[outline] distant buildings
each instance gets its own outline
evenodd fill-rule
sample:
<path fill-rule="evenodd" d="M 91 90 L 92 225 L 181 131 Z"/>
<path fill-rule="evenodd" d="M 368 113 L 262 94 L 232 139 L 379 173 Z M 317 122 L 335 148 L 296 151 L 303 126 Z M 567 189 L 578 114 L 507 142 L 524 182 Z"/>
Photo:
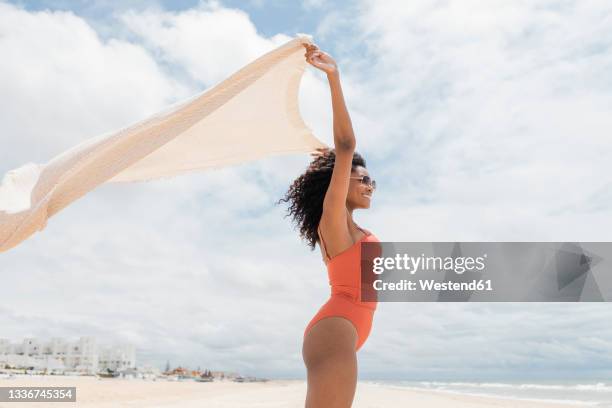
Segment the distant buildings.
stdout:
<path fill-rule="evenodd" d="M 119 344 L 108 347 L 98 347 L 95 337 L 81 337 L 78 341 L 72 342 L 59 338 L 53 338 L 47 342 L 34 338 L 25 338 L 21 343 L 13 344 L 6 339 L 0 339 L 0 368 L 8 367 L 13 368 L 26 368 L 31 367 L 35 369 L 60 372 L 73 371 L 92 374 L 108 368 L 115 371 L 135 367 L 135 347 L 128 344 Z"/>

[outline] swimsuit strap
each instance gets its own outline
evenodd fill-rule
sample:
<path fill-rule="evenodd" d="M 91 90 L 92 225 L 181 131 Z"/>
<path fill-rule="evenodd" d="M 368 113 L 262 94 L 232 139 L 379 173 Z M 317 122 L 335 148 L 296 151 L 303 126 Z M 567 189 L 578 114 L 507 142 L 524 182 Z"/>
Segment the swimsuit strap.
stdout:
<path fill-rule="evenodd" d="M 327 252 L 327 248 L 325 246 L 325 241 L 323 239 L 323 235 L 321 233 L 321 228 L 317 227 L 317 230 L 319 234 L 319 238 L 321 238 L 321 242 L 323 243 L 323 248 L 325 251 L 325 255 L 327 255 L 327 259 L 329 260 L 330 258 L 329 254 Z"/>

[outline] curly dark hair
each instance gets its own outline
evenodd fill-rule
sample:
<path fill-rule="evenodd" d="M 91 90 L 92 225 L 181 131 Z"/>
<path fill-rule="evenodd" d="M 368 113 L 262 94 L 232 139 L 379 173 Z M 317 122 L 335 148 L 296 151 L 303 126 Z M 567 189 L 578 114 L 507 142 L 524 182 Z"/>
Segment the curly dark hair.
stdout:
<path fill-rule="evenodd" d="M 330 183 L 335 162 L 335 149 L 330 149 L 319 156 L 314 158 L 305 172 L 296 179 L 289 188 L 284 197 L 277 201 L 276 204 L 283 202 L 291 202 L 285 217 L 289 216 L 293 216 L 293 222 L 299 227 L 300 233 L 300 237 L 307 240 L 310 248 L 314 250 L 316 244 L 319 240 L 317 229 L 323 210 L 323 203 L 326 192 Z M 364 158 L 358 153 L 354 151 L 351 168 L 353 172 L 357 166 L 367 167 Z"/>

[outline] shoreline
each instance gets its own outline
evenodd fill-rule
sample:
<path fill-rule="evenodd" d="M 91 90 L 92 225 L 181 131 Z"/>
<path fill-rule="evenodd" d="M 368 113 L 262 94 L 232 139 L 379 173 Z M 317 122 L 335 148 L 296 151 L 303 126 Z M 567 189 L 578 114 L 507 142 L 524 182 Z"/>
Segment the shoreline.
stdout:
<path fill-rule="evenodd" d="M 510 396 L 499 396 L 480 393 L 464 392 L 452 390 L 444 390 L 428 389 L 408 386 L 390 385 L 382 384 L 382 386 L 390 388 L 405 389 L 417 392 L 448 394 L 472 397 L 479 397 L 496 400 L 501 399 L 511 401 L 535 403 L 557 404 L 561 404 L 566 407 L 575 407 L 596 406 L 593 404 L 574 400 L 568 401 L 549 399 L 526 398 Z"/>

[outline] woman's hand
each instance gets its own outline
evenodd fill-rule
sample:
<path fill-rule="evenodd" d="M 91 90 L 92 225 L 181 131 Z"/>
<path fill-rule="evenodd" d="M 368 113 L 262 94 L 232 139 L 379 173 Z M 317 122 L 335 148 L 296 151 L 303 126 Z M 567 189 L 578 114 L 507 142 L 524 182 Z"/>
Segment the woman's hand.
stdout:
<path fill-rule="evenodd" d="M 328 75 L 337 73 L 337 65 L 333 58 L 328 54 L 318 49 L 317 45 L 311 44 L 303 44 L 307 51 L 305 52 L 306 61 L 310 64 L 326 73 Z"/>

